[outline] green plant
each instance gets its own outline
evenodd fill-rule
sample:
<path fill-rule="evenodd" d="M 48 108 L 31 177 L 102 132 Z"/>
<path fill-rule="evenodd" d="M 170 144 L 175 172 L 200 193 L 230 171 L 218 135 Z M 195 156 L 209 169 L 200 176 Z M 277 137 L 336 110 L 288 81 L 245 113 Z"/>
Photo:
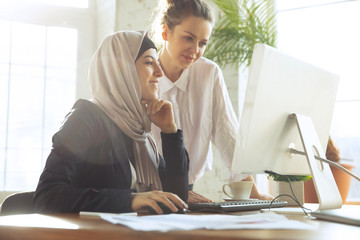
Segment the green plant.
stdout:
<path fill-rule="evenodd" d="M 238 67 L 242 65 L 246 67 L 250 65 L 253 48 L 256 43 L 263 43 L 275 47 L 277 38 L 276 22 L 274 4 L 274 0 L 211 0 L 216 4 L 223 14 L 215 24 L 209 44 L 204 56 L 216 62 L 222 67 L 228 65 L 235 67 Z"/>
<path fill-rule="evenodd" d="M 304 176 L 296 175 L 287 175 L 273 174 L 269 174 L 268 179 L 273 178 L 273 180 L 278 182 L 281 181 L 287 182 L 290 181 L 306 181 L 312 178 L 310 177 L 312 176 L 308 176 L 302 175 Z"/>

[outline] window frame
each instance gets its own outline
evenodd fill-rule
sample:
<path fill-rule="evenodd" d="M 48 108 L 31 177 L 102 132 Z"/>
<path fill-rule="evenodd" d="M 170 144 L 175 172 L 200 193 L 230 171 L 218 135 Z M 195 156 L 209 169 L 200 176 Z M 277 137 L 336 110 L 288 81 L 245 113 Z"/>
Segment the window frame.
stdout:
<path fill-rule="evenodd" d="M 95 21 L 95 0 L 89 0 L 89 8 L 82 8 L 68 7 L 57 5 L 52 5 L 41 3 L 30 3 L 28 2 L 15 0 L 15 1 L 0 2 L 0 21 L 16 22 L 48 26 L 67 27 L 76 29 L 78 31 L 77 56 L 76 91 L 75 99 L 84 98 L 89 98 L 90 94 L 87 77 L 88 73 L 88 67 L 96 45 L 96 33 L 94 29 Z M 14 192 L 9 192 L 0 190 L 0 195 L 3 197 Z"/>

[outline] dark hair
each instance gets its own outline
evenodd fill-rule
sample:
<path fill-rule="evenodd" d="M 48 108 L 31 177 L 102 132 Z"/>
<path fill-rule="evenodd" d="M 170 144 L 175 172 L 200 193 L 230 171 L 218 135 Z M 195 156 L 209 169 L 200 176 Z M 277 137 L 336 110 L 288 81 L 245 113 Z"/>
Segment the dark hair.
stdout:
<path fill-rule="evenodd" d="M 157 33 L 161 30 L 162 25 L 166 24 L 170 30 L 173 30 L 175 26 L 179 25 L 186 18 L 190 16 L 199 17 L 203 18 L 208 21 L 212 24 L 214 24 L 214 19 L 213 14 L 209 6 L 205 1 L 201 0 L 159 0 L 158 8 L 156 9 L 152 18 L 152 38 L 156 40 L 156 35 L 161 35 Z"/>

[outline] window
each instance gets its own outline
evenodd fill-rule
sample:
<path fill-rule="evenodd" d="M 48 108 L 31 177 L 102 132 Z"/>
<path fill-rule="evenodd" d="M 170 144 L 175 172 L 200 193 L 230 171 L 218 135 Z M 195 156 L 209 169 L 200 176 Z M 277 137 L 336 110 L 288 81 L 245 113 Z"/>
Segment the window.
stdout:
<path fill-rule="evenodd" d="M 93 52 L 91 25 L 91 15 L 88 9 L 81 9 L 43 5 L 27 3 L 26 7 L 14 4 L 0 6 L 9 10 L 0 13 L 0 30 L 1 34 L 0 43 L 0 191 L 34 190 L 45 163 L 46 159 L 50 152 L 53 134 L 58 130 L 64 117 L 70 110 L 76 98 L 85 97 L 78 94 L 77 86 L 84 84 L 78 81 L 79 76 L 85 83 L 87 79 L 87 64 L 80 64 L 85 59 L 90 59 Z M 88 39 L 88 41 L 79 43 L 81 39 Z M 10 12 L 19 14 L 7 14 Z"/>
<path fill-rule="evenodd" d="M 1 60 L 1 74 L 0 83 L 3 90 L 1 105 L 2 113 L 0 117 L 1 128 L 0 132 L 1 140 L 1 160 L 2 178 L 0 182 L 4 189 L 19 190 L 24 187 L 29 188 L 34 187 L 41 172 L 45 158 L 49 153 L 51 146 L 51 136 L 59 126 L 60 121 L 75 99 L 77 52 L 77 30 L 69 28 L 52 27 L 30 24 L 2 21 L 0 25 L 0 30 L 8 38 L 1 38 L 1 48 L 5 50 Z"/>
<path fill-rule="evenodd" d="M 357 68 L 360 64 L 360 31 L 358 24 L 360 21 L 360 1 L 339 1 L 323 0 L 301 1 L 277 0 L 278 20 L 278 48 L 283 51 L 313 64 L 336 73 L 340 76 L 340 80 L 336 105 L 335 104 L 334 116 L 330 135 L 339 149 L 341 158 L 355 165 L 353 172 L 360 176 L 360 129 L 359 125 L 360 121 L 360 73 Z M 360 183 L 353 178 L 348 197 L 348 201 L 360 201 Z"/>
<path fill-rule="evenodd" d="M 66 6 L 73 7 L 84 8 L 88 8 L 88 0 L 26 0 L 29 2 L 42 3 L 46 4 L 50 4 Z"/>

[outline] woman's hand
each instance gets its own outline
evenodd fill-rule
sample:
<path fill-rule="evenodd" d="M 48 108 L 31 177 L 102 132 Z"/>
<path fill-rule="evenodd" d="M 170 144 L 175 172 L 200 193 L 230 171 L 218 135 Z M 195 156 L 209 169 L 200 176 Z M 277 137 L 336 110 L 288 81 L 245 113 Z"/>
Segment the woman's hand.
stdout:
<path fill-rule="evenodd" d="M 167 133 L 173 133 L 177 132 L 177 127 L 175 123 L 173 114 L 172 105 L 170 102 L 163 100 L 158 99 L 155 99 L 151 100 L 142 100 L 141 103 L 145 105 L 148 116 L 149 115 L 150 119 L 154 124 L 160 128 L 162 132 Z"/>
<path fill-rule="evenodd" d="M 188 193 L 188 203 L 199 203 L 206 202 L 204 203 L 212 202 L 211 200 L 197 193 L 192 190 L 191 189 Z"/>
<path fill-rule="evenodd" d="M 162 214 L 163 212 L 159 205 L 158 206 L 157 202 L 160 202 L 167 206 L 171 211 L 176 212 L 178 211 L 178 207 L 181 208 L 187 208 L 188 206 L 175 194 L 169 192 L 155 191 L 151 191 L 149 192 L 137 193 L 133 193 L 132 195 L 131 206 L 133 210 L 133 211 L 137 212 L 145 207 L 149 206 L 153 209 L 159 214 Z"/>

